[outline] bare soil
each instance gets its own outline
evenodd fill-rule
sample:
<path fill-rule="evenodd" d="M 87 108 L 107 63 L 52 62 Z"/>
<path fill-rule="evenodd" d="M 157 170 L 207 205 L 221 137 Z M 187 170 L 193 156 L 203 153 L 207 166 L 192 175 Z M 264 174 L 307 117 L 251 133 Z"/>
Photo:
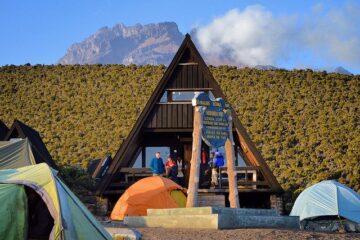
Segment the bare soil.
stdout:
<path fill-rule="evenodd" d="M 273 240 L 282 239 L 327 239 L 360 239 L 360 233 L 329 233 L 317 232 L 294 230 L 268 229 L 237 229 L 227 230 L 183 229 L 150 228 L 136 228 L 142 235 L 142 239 L 149 240 L 197 240 L 201 239 L 212 240 L 218 240 L 243 239 L 269 239 Z"/>

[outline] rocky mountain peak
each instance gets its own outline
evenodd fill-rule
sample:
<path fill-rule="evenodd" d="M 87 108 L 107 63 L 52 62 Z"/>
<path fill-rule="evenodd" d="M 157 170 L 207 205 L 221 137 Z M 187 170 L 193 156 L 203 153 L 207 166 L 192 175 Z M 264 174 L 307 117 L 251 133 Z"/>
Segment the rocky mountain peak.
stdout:
<path fill-rule="evenodd" d="M 108 64 L 128 64 L 132 63 L 137 64 L 168 64 L 171 60 L 182 40 L 184 36 L 179 30 L 176 22 L 162 22 L 162 23 L 142 25 L 138 24 L 131 26 L 127 26 L 121 23 L 111 28 L 107 27 L 102 27 L 94 34 L 87 38 L 82 42 L 73 44 L 67 51 L 67 53 L 59 61 L 60 64 L 93 64 L 97 63 Z"/>

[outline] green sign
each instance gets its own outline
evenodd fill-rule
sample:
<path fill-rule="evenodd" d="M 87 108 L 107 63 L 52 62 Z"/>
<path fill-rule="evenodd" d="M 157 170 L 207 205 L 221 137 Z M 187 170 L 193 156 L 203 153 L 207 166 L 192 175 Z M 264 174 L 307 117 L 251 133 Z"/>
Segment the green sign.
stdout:
<path fill-rule="evenodd" d="M 213 101 L 209 98 L 208 94 L 201 93 L 196 95 L 192 101 L 193 106 L 203 106 L 202 117 L 202 140 L 210 146 L 216 148 L 224 146 L 226 141 L 229 136 L 229 128 L 228 117 L 226 112 L 230 105 L 223 100 L 224 99 L 219 98 Z"/>

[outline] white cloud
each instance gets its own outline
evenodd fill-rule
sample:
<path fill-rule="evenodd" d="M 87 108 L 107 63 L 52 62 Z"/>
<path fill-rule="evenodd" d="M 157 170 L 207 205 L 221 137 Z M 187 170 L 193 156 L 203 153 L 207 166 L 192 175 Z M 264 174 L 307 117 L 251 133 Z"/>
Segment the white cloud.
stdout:
<path fill-rule="evenodd" d="M 348 4 L 338 9 L 325 12 L 322 4 L 313 6 L 313 11 L 309 11 L 308 16 L 304 17 L 287 16 L 277 17 L 260 5 L 249 6 L 242 11 L 235 9 L 231 10 L 224 15 L 216 18 L 209 24 L 205 26 L 201 26 L 196 29 L 196 39 L 199 44 L 201 49 L 207 56 L 209 62 L 215 64 L 219 63 L 226 59 L 226 63 L 230 62 L 237 65 L 246 65 L 250 66 L 271 64 L 272 65 L 284 60 L 298 57 L 306 51 L 330 64 L 339 62 L 352 67 L 359 68 L 360 64 L 360 7 L 353 4 Z M 308 64 L 299 62 L 298 64 Z"/>

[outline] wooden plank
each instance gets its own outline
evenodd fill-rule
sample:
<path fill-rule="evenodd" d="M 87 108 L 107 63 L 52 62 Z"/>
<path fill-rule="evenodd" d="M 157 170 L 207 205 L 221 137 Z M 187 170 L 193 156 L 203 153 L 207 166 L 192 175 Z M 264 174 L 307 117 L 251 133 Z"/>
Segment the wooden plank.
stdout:
<path fill-rule="evenodd" d="M 237 178 L 235 170 L 234 172 L 235 162 L 235 158 L 232 137 L 228 138 L 225 144 L 225 149 L 227 165 L 228 180 L 229 186 L 229 197 L 230 207 L 233 208 L 238 208 L 240 207 L 238 195 L 237 186 Z"/>
<path fill-rule="evenodd" d="M 122 173 L 139 173 L 150 172 L 151 174 L 151 169 L 149 168 L 121 168 L 119 172 Z"/>
<path fill-rule="evenodd" d="M 199 81 L 197 74 L 198 70 L 197 72 L 198 66 L 193 66 L 192 75 L 193 75 L 192 79 L 193 78 L 194 85 L 192 85 L 196 88 L 201 88 L 201 84 L 200 86 Z"/>
<path fill-rule="evenodd" d="M 213 88 L 196 87 L 195 87 L 191 88 L 170 88 L 164 89 L 167 91 L 206 91 L 213 90 Z"/>
<path fill-rule="evenodd" d="M 152 121 L 151 126 L 152 128 L 156 128 L 156 111 L 158 107 L 159 106 L 155 106 L 153 110 L 152 118 L 151 123 Z"/>
<path fill-rule="evenodd" d="M 194 107 L 191 105 L 189 105 L 187 109 L 188 113 L 187 122 L 188 120 L 188 124 L 190 127 L 188 128 L 193 128 L 193 119 Z"/>
<path fill-rule="evenodd" d="M 177 127 L 179 128 L 183 128 L 183 120 L 182 107 L 185 105 L 178 105 L 177 108 Z"/>
<path fill-rule="evenodd" d="M 193 88 L 191 87 L 195 87 L 193 86 L 192 71 L 192 66 L 187 66 L 187 77 L 188 87 Z"/>
<path fill-rule="evenodd" d="M 159 106 L 162 108 L 162 119 L 161 128 L 166 128 L 168 127 L 167 122 L 167 113 L 168 115 L 167 111 L 167 107 L 168 106 L 164 105 Z"/>
<path fill-rule="evenodd" d="M 162 113 L 161 108 L 158 104 L 157 108 L 156 119 L 156 128 L 161 128 L 161 119 L 162 115 L 161 115 Z"/>
<path fill-rule="evenodd" d="M 187 110 L 189 105 L 183 105 L 182 108 L 182 116 L 183 122 L 182 126 L 183 124 L 183 128 L 187 128 L 192 126 L 189 126 L 188 121 L 188 110 Z"/>
<path fill-rule="evenodd" d="M 245 193 L 252 193 L 265 192 L 270 193 L 274 191 L 270 189 L 260 189 L 242 188 L 238 188 L 238 192 Z M 229 191 L 229 189 L 198 189 L 198 193 L 228 193 Z"/>
<path fill-rule="evenodd" d="M 180 66 L 181 72 L 181 79 L 180 79 L 178 87 L 185 88 L 189 87 L 187 86 L 187 82 L 185 81 L 186 79 L 184 71 L 185 73 L 185 66 Z"/>
<path fill-rule="evenodd" d="M 177 112 L 176 107 L 178 106 L 174 104 L 175 105 L 171 105 L 171 116 L 172 120 L 171 118 L 172 121 L 171 128 L 177 128 L 177 122 L 176 115 L 175 115 Z"/>
<path fill-rule="evenodd" d="M 167 111 L 167 126 L 168 128 L 172 128 L 172 105 L 166 105 Z"/>

